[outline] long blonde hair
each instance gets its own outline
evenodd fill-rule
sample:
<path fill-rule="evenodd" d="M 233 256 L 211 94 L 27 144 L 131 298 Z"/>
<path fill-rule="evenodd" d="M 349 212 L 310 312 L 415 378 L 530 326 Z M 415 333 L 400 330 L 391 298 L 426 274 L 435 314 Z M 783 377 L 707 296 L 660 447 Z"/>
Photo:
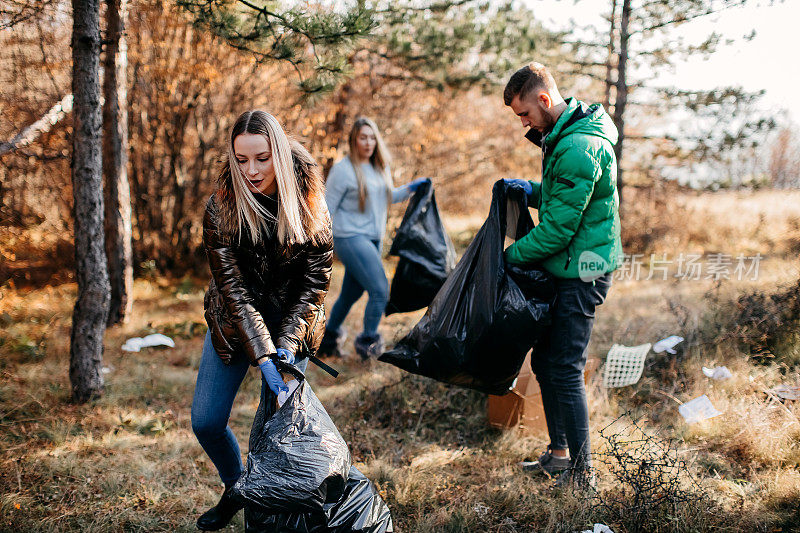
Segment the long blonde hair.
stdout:
<path fill-rule="evenodd" d="M 277 238 L 282 245 L 300 244 L 315 239 L 324 222 L 322 195 L 322 181 L 320 167 L 304 147 L 296 141 L 290 140 L 280 124 L 274 116 L 260 109 L 243 112 L 232 127 L 228 145 L 227 161 L 224 165 L 220 177 L 220 188 L 228 187 L 231 191 L 235 214 L 236 230 L 240 240 L 245 230 L 254 244 L 261 242 L 272 230 L 276 218 L 260 203 L 246 185 L 246 177 L 237 163 L 232 143 L 239 135 L 246 134 L 264 135 L 270 145 L 277 186 L 278 205 L 277 224 Z"/>
<path fill-rule="evenodd" d="M 391 203 L 393 184 L 390 170 L 391 162 L 391 156 L 374 121 L 367 117 L 362 116 L 357 118 L 351 130 L 348 141 L 349 147 L 349 156 L 354 169 L 357 181 L 359 194 L 359 210 L 363 212 L 365 209 L 367 191 L 363 173 L 360 165 L 362 162 L 358 155 L 357 138 L 360 130 L 363 126 L 367 126 L 371 128 L 376 138 L 376 146 L 368 161 L 383 177 L 387 188 L 386 194 L 388 203 Z"/>

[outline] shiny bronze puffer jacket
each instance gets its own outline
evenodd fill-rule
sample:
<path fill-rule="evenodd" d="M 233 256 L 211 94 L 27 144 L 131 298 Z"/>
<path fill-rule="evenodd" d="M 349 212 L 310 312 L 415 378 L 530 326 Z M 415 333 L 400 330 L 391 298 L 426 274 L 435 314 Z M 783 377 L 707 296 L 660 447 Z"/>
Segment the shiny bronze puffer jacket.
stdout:
<path fill-rule="evenodd" d="M 236 352 L 244 352 L 253 366 L 260 357 L 276 354 L 276 348 L 287 348 L 299 359 L 312 354 L 318 349 L 325 326 L 324 300 L 329 286 L 333 254 L 330 219 L 323 202 L 325 224 L 315 240 L 289 247 L 280 244 L 274 230 L 255 247 L 244 234 L 240 241 L 234 228 L 236 224 L 231 192 L 221 177 L 221 186 L 208 201 L 204 218 L 203 236 L 212 276 L 205 298 L 205 315 L 214 348 L 227 365 Z M 270 331 L 264 317 L 279 317 Z M 301 191 L 307 188 L 306 176 L 301 176 Z"/>

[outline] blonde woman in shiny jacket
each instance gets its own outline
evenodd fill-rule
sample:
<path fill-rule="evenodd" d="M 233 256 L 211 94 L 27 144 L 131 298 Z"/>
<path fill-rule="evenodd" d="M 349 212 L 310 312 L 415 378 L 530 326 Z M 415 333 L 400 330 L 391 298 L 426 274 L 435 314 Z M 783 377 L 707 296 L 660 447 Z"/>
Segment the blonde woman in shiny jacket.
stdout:
<path fill-rule="evenodd" d="M 199 529 L 212 532 L 226 526 L 241 507 L 230 496 L 230 490 L 243 470 L 238 442 L 227 424 L 235 396 L 250 365 L 261 370 L 263 393 L 279 394 L 286 386 L 274 363 L 278 359 L 294 364 L 303 372 L 309 356 L 318 348 L 325 326 L 324 299 L 329 286 L 333 253 L 331 224 L 324 197 L 324 185 L 320 167 L 300 144 L 289 139 L 275 117 L 263 111 L 244 112 L 233 126 L 229 140 L 227 159 L 220 174 L 216 190 L 207 203 L 203 226 L 203 237 L 212 276 L 205 299 L 205 316 L 208 326 L 192 406 L 192 428 L 199 442 L 217 469 L 226 489 L 219 503 L 201 516 L 196 523 Z"/>

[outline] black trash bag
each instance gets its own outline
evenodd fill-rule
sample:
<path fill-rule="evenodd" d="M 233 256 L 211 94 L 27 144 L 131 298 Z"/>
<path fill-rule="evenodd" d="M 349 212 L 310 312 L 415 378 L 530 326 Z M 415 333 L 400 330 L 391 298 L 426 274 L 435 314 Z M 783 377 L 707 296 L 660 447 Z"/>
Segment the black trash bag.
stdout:
<path fill-rule="evenodd" d="M 249 449 L 245 471 L 233 487 L 234 496 L 248 507 L 269 513 L 286 512 L 322 512 L 325 504 L 338 502 L 344 493 L 351 464 L 351 458 L 347 445 L 322 405 L 306 381 L 304 375 L 293 366 L 278 362 L 279 370 L 293 375 L 301 384 L 276 412 L 275 395 L 267 390 L 261 397 L 250 434 Z"/>
<path fill-rule="evenodd" d="M 245 510 L 246 533 L 392 533 L 394 529 L 389 509 L 371 482 L 356 467 L 352 466 L 345 491 L 341 500 L 334 504 L 326 504 L 323 513 L 294 513 L 268 514 L 249 508 Z"/>
<path fill-rule="evenodd" d="M 439 214 L 431 181 L 428 179 L 419 186 L 411 198 L 390 250 L 388 254 L 400 257 L 391 285 L 390 296 L 385 312 L 387 316 L 394 313 L 414 311 L 428 306 L 444 283 L 455 264 L 456 255 L 453 245 L 442 224 Z"/>
<path fill-rule="evenodd" d="M 448 383 L 500 395 L 505 394 L 518 374 L 527 352 L 536 344 L 550 320 L 550 308 L 555 296 L 555 287 L 551 275 L 536 265 L 524 269 L 505 264 L 503 256 L 505 235 L 517 240 L 527 234 L 534 225 L 527 207 L 527 198 L 521 187 L 500 180 L 493 186 L 491 208 L 487 219 L 418 324 L 393 348 L 380 356 L 378 360 L 393 364 L 407 371 Z"/>

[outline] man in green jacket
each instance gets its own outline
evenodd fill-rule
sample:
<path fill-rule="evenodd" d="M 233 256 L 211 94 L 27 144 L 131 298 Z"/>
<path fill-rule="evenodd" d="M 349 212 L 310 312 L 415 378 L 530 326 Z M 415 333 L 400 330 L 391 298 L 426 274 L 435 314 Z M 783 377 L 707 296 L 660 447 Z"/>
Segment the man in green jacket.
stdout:
<path fill-rule="evenodd" d="M 562 472 L 557 481 L 559 485 L 573 484 L 584 487 L 593 483 L 590 451 L 588 411 L 583 375 L 596 306 L 604 301 L 611 282 L 611 272 L 617 268 L 621 254 L 620 226 L 616 182 L 617 167 L 614 149 L 618 134 L 612 120 L 599 104 L 588 105 L 573 98 L 563 99 L 550 72 L 542 64 L 532 63 L 513 73 L 505 88 L 504 101 L 520 119 L 523 127 L 530 128 L 525 137 L 543 150 L 542 181 L 507 180 L 527 191 L 530 205 L 538 208 L 539 224 L 505 251 L 506 262 L 520 265 L 539 264 L 554 276 L 557 290 L 552 327 L 532 356 L 532 368 L 539 382 L 550 441 L 548 448 L 536 461 L 523 464 L 524 468 L 552 475 Z"/>

